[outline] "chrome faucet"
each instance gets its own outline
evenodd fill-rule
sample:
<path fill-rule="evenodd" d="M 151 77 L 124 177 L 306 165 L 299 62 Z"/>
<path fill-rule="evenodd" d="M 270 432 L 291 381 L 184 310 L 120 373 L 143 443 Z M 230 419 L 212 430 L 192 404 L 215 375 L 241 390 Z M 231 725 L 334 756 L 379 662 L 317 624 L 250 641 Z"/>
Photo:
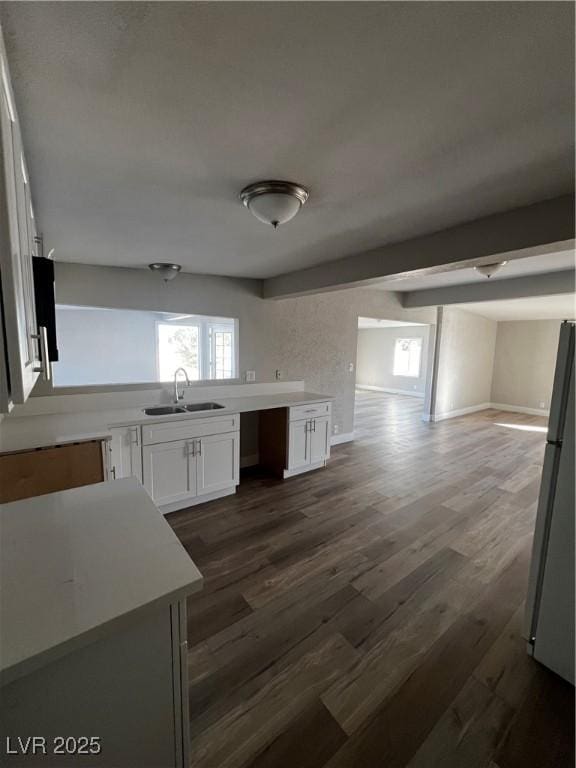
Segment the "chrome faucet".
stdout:
<path fill-rule="evenodd" d="M 184 398 L 184 391 L 180 396 L 178 388 L 178 375 L 181 371 L 185 376 L 186 386 L 190 386 L 190 381 L 186 371 L 184 368 L 180 367 L 175 371 L 174 376 L 174 402 L 177 403 Z"/>

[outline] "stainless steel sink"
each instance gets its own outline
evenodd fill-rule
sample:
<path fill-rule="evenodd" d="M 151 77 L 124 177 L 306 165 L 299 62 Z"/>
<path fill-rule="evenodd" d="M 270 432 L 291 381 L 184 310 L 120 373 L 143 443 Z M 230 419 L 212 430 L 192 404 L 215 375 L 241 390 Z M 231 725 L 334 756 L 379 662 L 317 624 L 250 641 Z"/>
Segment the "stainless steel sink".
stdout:
<path fill-rule="evenodd" d="M 197 411 L 212 410 L 221 409 L 226 407 L 222 405 L 214 402 L 207 402 L 203 403 L 196 403 L 185 405 L 184 407 L 187 411 L 192 412 Z"/>
<path fill-rule="evenodd" d="M 169 415 L 171 414 L 186 413 L 185 408 L 180 406 L 157 406 L 143 409 L 145 414 L 151 416 Z"/>

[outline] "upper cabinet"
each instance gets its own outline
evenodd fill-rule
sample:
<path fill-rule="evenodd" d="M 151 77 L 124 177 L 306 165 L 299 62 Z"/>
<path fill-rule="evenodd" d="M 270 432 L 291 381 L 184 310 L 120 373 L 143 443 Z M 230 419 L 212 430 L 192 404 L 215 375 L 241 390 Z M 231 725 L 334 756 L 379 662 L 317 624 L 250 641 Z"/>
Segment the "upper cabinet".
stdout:
<path fill-rule="evenodd" d="M 3 333 L 3 354 L 0 363 L 0 412 L 7 412 L 13 404 L 25 402 L 44 367 L 48 370 L 47 353 L 42 360 L 41 350 L 47 347 L 41 343 L 44 330 L 38 328 L 36 318 L 32 261 L 37 245 L 36 230 L 29 179 L 22 143 L 20 127 L 16 113 L 4 43 L 0 33 L 0 63 L 1 67 L 0 104 L 1 117 L 0 219 L 3 223 L 0 233 L 0 268 Z"/>

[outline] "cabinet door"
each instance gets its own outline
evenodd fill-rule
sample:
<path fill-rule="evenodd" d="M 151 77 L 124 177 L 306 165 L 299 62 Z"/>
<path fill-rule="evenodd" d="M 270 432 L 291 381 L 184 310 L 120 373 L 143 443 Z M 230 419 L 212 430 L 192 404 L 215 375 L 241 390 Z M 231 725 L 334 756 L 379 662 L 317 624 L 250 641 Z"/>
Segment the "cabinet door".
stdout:
<path fill-rule="evenodd" d="M 289 422 L 289 434 L 288 469 L 293 470 L 310 464 L 309 428 L 311 423 L 309 419 Z"/>
<path fill-rule="evenodd" d="M 144 486 L 154 501 L 160 506 L 195 497 L 196 493 L 196 459 L 193 454 L 194 448 L 193 441 L 176 441 L 168 443 L 162 443 L 143 447 L 143 474 Z"/>
<path fill-rule="evenodd" d="M 117 478 L 134 476 L 142 483 L 142 456 L 140 426 L 132 426 L 130 427 L 114 428 L 110 430 L 112 437 L 110 448 L 111 450 L 111 455 L 112 477 Z"/>
<path fill-rule="evenodd" d="M 330 417 L 326 416 L 312 419 L 311 430 L 309 431 L 310 451 L 310 463 L 314 464 L 321 461 L 325 461 L 329 457 L 330 449 Z"/>
<path fill-rule="evenodd" d="M 197 478 L 197 487 L 198 495 L 216 492 L 238 484 L 239 480 L 239 432 L 221 434 L 201 438 L 196 440 Z"/>
<path fill-rule="evenodd" d="M 0 117 L 2 140 L 2 172 L 0 180 L 0 196 L 1 214 L 9 225 L 2 235 L 4 239 L 0 245 L 0 266 L 2 274 L 2 297 L 7 344 L 11 399 L 15 403 L 25 402 L 38 377 L 39 358 L 33 286 L 32 255 L 28 230 L 29 216 L 27 212 L 29 195 L 28 182 L 24 165 L 18 126 L 15 120 L 4 78 L 0 90 Z M 1 63 L 5 69 L 5 62 L 2 58 Z"/>

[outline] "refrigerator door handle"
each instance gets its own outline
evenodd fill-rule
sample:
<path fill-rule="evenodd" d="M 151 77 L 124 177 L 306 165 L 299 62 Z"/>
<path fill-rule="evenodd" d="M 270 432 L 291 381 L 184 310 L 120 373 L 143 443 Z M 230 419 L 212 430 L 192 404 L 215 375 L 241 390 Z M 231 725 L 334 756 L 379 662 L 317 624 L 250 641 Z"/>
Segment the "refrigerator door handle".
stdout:
<path fill-rule="evenodd" d="M 552 399 L 550 405 L 550 411 L 548 425 L 548 438 L 549 442 L 561 441 L 565 418 L 570 378 L 570 369 L 574 356 L 575 334 L 575 327 L 573 322 L 566 321 L 561 324 L 558 345 L 557 359 L 554 378 Z"/>
<path fill-rule="evenodd" d="M 538 502 L 538 506 L 532 550 L 529 580 L 525 611 L 524 636 L 529 642 L 533 642 L 536 633 L 536 629 L 549 537 L 561 448 L 557 445 L 548 443 L 546 447 Z"/>

